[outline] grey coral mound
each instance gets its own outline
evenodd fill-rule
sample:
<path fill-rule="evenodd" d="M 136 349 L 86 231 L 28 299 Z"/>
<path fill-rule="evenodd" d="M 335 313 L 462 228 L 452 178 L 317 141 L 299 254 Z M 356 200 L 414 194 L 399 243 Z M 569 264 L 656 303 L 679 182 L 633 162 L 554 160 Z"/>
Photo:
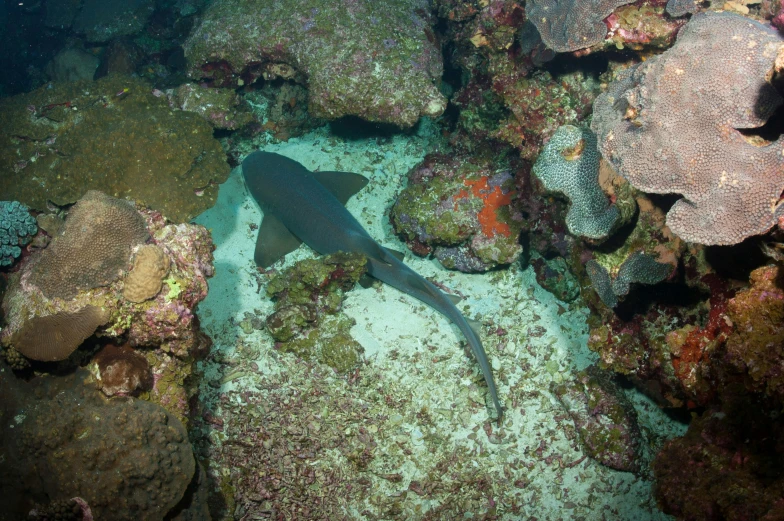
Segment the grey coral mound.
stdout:
<path fill-rule="evenodd" d="M 740 130 L 761 127 L 783 100 L 767 80 L 778 50 L 784 42 L 778 32 L 765 25 L 738 15 L 712 12 L 696 15 L 679 33 L 676 44 L 665 52 L 623 72 L 595 102 L 592 128 L 598 136 L 600 152 L 633 187 L 646 192 L 683 194 L 667 214 L 667 224 L 676 235 L 688 241 L 709 245 L 732 245 L 769 230 L 784 213 L 784 205 L 780 199 L 784 183 L 784 137 L 770 143 L 751 143 Z"/>
<path fill-rule="evenodd" d="M 528 19 L 536 26 L 544 43 L 551 49 L 557 52 L 569 52 L 593 46 L 602 42 L 608 31 L 604 21 L 617 7 L 631 3 L 631 0 L 528 0 L 525 8 Z"/>
<path fill-rule="evenodd" d="M 119 278 L 123 270 L 127 268 L 133 247 L 146 241 L 148 237 L 145 221 L 131 203 L 113 198 L 97 191 L 89 191 L 72 208 L 66 220 L 60 235 L 55 237 L 47 249 L 42 252 L 30 276 L 30 282 L 39 288 L 49 298 L 71 299 L 81 291 L 108 285 Z"/>
<path fill-rule="evenodd" d="M 10 266 L 21 253 L 21 246 L 27 244 L 38 231 L 38 227 L 35 218 L 30 215 L 28 206 L 16 201 L 0 201 L 0 266 Z"/>
<path fill-rule="evenodd" d="M 620 214 L 617 207 L 610 205 L 607 197 L 599 186 L 599 157 L 595 135 L 588 128 L 566 125 L 559 128 L 544 147 L 533 168 L 533 173 L 540 179 L 547 190 L 564 194 L 571 202 L 566 218 L 566 224 L 571 234 L 592 239 L 606 239 L 619 221 Z"/>

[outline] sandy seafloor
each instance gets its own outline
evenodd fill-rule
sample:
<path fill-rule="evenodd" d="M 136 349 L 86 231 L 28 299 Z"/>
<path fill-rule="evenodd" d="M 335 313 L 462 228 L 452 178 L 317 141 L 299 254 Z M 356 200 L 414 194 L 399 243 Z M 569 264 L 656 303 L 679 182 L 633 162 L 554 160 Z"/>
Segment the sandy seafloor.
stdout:
<path fill-rule="evenodd" d="M 213 354 L 202 364 L 201 398 L 223 426 L 207 433 L 213 456 L 212 470 L 227 478 L 237 462 L 222 461 L 218 455 L 232 425 L 244 422 L 253 414 L 243 397 L 271 392 L 272 380 L 278 396 L 297 395 L 315 387 L 322 393 L 350 396 L 372 413 L 365 423 L 352 414 L 340 428 L 344 437 L 373 436 L 374 456 L 365 468 L 358 468 L 339 451 L 325 451 L 311 464 L 340 472 L 349 482 L 359 474 L 371 483 L 372 495 L 347 493 L 336 499 L 347 518 L 419 519 L 448 501 L 465 507 L 464 519 L 476 518 L 493 509 L 499 519 L 670 520 L 657 509 L 652 498 L 650 475 L 647 470 L 639 475 L 611 470 L 583 456 L 572 422 L 549 390 L 551 382 L 560 382 L 595 361 L 587 346 L 586 310 L 577 303 L 565 304 L 538 286 L 532 269 L 523 269 L 518 265 L 485 274 L 465 274 L 444 269 L 436 261 L 418 258 L 406 250 L 405 262 L 425 277 L 439 282 L 466 297 L 458 306 L 467 317 L 480 321 L 483 342 L 495 373 L 501 400 L 508 407 L 502 426 L 487 430 L 486 388 L 477 365 L 467 354 L 460 331 L 439 313 L 391 287 L 377 283 L 372 288 L 349 291 L 343 312 L 356 322 L 350 333 L 364 348 L 364 361 L 354 379 L 335 374 L 328 368 L 315 372 L 302 369 L 307 363 L 275 350 L 270 336 L 257 324 L 273 310 L 263 290 L 267 277 L 258 273 L 252 259 L 260 210 L 245 191 L 239 167 L 221 187 L 217 205 L 195 220 L 211 230 L 215 244 L 216 275 L 211 279 L 208 297 L 197 307 L 203 328 L 214 340 Z M 405 174 L 432 149 L 433 126 L 424 121 L 415 134 L 351 140 L 330 135 L 327 128 L 264 149 L 296 159 L 310 169 L 354 171 L 369 177 L 369 185 L 349 202 L 348 208 L 382 245 L 402 251 L 406 248 L 392 233 L 386 212 L 405 181 Z M 638 393 L 630 390 L 648 446 L 656 448 L 666 439 L 685 431 Z M 434 475 L 444 458 L 451 458 L 450 486 L 429 496 L 404 491 L 441 478 Z M 261 499 L 233 505 L 235 519 L 268 519 L 269 507 Z M 315 418 L 344 418 L 339 411 L 322 410 L 342 401 L 319 400 L 321 411 L 291 411 Z M 490 481 L 492 493 L 477 499 L 470 489 L 479 475 Z M 304 246 L 286 258 L 282 267 L 315 254 Z M 393 499 L 395 515 L 388 515 Z M 254 317 L 257 328 L 247 327 Z M 319 436 L 318 428 L 308 435 Z"/>

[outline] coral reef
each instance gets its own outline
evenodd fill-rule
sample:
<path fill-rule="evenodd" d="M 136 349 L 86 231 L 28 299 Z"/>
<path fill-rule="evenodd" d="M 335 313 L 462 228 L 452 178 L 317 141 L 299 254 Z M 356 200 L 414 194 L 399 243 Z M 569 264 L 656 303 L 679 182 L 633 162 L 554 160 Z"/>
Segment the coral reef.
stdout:
<path fill-rule="evenodd" d="M 729 364 L 743 375 L 748 391 L 765 393 L 779 403 L 784 403 L 784 358 L 784 267 L 769 265 L 757 269 L 750 275 L 750 287 L 736 294 L 727 304 L 727 315 L 736 328 L 726 341 L 726 359 Z"/>
<path fill-rule="evenodd" d="M 513 115 L 501 122 L 495 134 L 496 138 L 506 142 L 519 149 L 522 158 L 533 161 L 538 155 L 543 144 L 563 125 L 576 125 L 588 115 L 598 86 L 582 81 L 572 83 L 555 79 L 548 71 L 538 71 L 528 74 L 527 66 L 505 56 L 493 56 L 489 70 L 493 77 L 493 88 Z"/>
<path fill-rule="evenodd" d="M 528 18 L 536 27 L 544 43 L 550 48 L 558 52 L 569 52 L 590 47 L 603 41 L 608 31 L 603 19 L 610 15 L 618 7 L 633 2 L 629 0 L 572 0 L 568 1 L 546 0 L 529 0 L 526 4 L 526 14 Z"/>
<path fill-rule="evenodd" d="M 127 300 L 136 304 L 153 298 L 160 292 L 164 278 L 170 269 L 170 259 L 160 247 L 153 245 L 144 245 L 139 248 L 134 256 L 133 266 L 124 280 L 123 296 Z"/>
<path fill-rule="evenodd" d="M 196 113 L 203 117 L 207 122 L 215 128 L 234 130 L 241 128 L 253 121 L 254 119 L 246 104 L 233 90 L 203 87 L 192 83 L 186 83 L 176 88 L 171 98 L 172 104 L 182 110 Z"/>
<path fill-rule="evenodd" d="M 17 201 L 0 201 L 0 266 L 9 266 L 22 254 L 21 247 L 29 243 L 38 230 L 36 219 L 31 216 L 27 207 Z"/>
<path fill-rule="evenodd" d="M 130 35 L 140 32 L 146 24 L 155 7 L 155 0 L 85 0 L 80 9 L 73 19 L 73 29 L 77 32 L 85 34 L 88 40 L 94 42 L 105 42 L 119 36 Z"/>
<path fill-rule="evenodd" d="M 622 471 L 635 472 L 639 471 L 642 440 L 633 406 L 608 376 L 594 366 L 585 371 L 578 373 L 573 380 L 559 384 L 553 384 L 550 389 L 568 413 L 574 422 L 585 451 L 590 457 L 611 468 Z"/>
<path fill-rule="evenodd" d="M 535 163 L 532 171 L 542 182 L 546 190 L 564 194 L 571 203 L 566 218 L 566 223 L 571 234 L 595 240 L 606 239 L 614 230 L 622 224 L 620 212 L 617 207 L 609 203 L 608 198 L 599 185 L 599 157 L 595 135 L 588 128 L 566 125 L 559 128 L 545 145 Z"/>
<path fill-rule="evenodd" d="M 703 244 L 736 244 L 750 236 L 767 232 L 784 213 L 784 205 L 779 200 L 784 183 L 784 158 L 780 152 L 784 140 L 780 138 L 771 143 L 759 142 L 760 138 L 740 131 L 761 127 L 781 103 L 781 97 L 767 80 L 777 52 L 784 39 L 774 29 L 738 15 L 726 13 L 702 13 L 695 16 L 680 32 L 675 45 L 663 53 L 623 72 L 595 102 L 592 128 L 598 135 L 600 152 L 634 187 L 645 192 L 682 194 L 684 198 L 676 202 L 667 214 L 667 226 L 682 239 Z"/>
<path fill-rule="evenodd" d="M 58 205 L 71 204 L 91 189 L 142 203 L 162 212 L 175 222 L 187 221 L 213 205 L 217 194 L 217 185 L 227 178 L 229 171 L 221 145 L 212 137 L 212 127 L 195 114 L 171 109 L 166 99 L 154 96 L 150 85 L 139 79 L 123 76 L 109 76 L 94 82 L 55 83 L 28 93 L 0 100 L 0 111 L 5 117 L 0 132 L 0 193 L 5 198 L 18 200 L 34 209 L 45 211 L 50 201 Z"/>
<path fill-rule="evenodd" d="M 780 415 L 767 415 L 759 407 L 760 403 L 752 399 L 752 406 L 745 400 L 749 398 L 740 393 L 740 398 L 721 408 L 710 409 L 693 419 L 685 436 L 669 442 L 656 457 L 653 467 L 656 476 L 655 495 L 663 511 L 680 519 L 694 521 L 710 521 L 718 519 L 732 521 L 781 519 L 784 514 L 784 477 L 782 473 L 784 429 Z"/>
<path fill-rule="evenodd" d="M 235 86 L 249 83 L 259 77 L 291 79 L 307 84 L 309 112 L 317 117 L 334 119 L 347 115 L 355 115 L 370 121 L 393 123 L 402 127 L 411 127 L 422 116 L 439 116 L 446 108 L 446 100 L 434 84 L 442 75 L 441 55 L 432 30 L 428 4 L 419 0 L 389 0 L 378 2 L 288 0 L 262 5 L 248 0 L 230 0 L 210 5 L 184 45 L 192 78 L 210 78 L 215 86 Z"/>
<path fill-rule="evenodd" d="M 614 45 L 618 49 L 629 48 L 638 51 L 642 51 L 650 49 L 663 49 L 671 46 L 675 40 L 679 30 L 687 20 L 683 19 L 673 19 L 665 14 L 665 9 L 656 2 L 634 2 L 634 3 L 622 6 L 615 10 L 605 21 L 609 30 L 605 43 Z"/>
<path fill-rule="evenodd" d="M 142 400 L 124 399 L 107 400 L 91 385 L 81 382 L 90 375 L 82 369 L 67 377 L 39 377 L 28 383 L 16 380 L 6 367 L 0 381 L 1 406 L 4 420 L 0 434 L 4 457 L 0 463 L 0 484 L 5 492 L 0 499 L 4 516 L 8 519 L 23 519 L 36 503 L 48 503 L 50 499 L 80 498 L 88 505 L 95 519 L 156 521 L 164 518 L 182 498 L 195 473 L 195 461 L 185 428 L 175 417 L 157 405 Z"/>
<path fill-rule="evenodd" d="M 408 173 L 409 184 L 400 194 L 390 212 L 390 220 L 396 233 L 404 239 L 411 250 L 420 255 L 433 254 L 446 268 L 469 272 L 486 271 L 495 267 L 514 262 L 522 252 L 518 239 L 522 229 L 522 217 L 514 205 L 514 165 L 508 166 L 478 159 L 432 154 Z"/>
<path fill-rule="evenodd" d="M 128 262 L 134 247 L 145 242 L 149 237 L 144 220 L 131 203 L 111 197 L 97 191 L 88 191 L 71 209 L 59 235 L 54 238 L 48 247 L 36 256 L 36 262 L 30 265 L 27 282 L 37 287 L 48 298 L 71 299 L 82 291 L 109 285 L 119 279 Z"/>
<path fill-rule="evenodd" d="M 188 411 L 188 399 L 196 390 L 194 386 L 186 382 L 196 359 L 209 349 L 210 342 L 200 331 L 194 308 L 208 293 L 207 279 L 215 272 L 212 263 L 212 243 L 209 232 L 204 227 L 188 224 L 168 224 L 161 214 L 147 209 L 137 210 L 126 202 L 109 198 L 111 203 L 133 213 L 135 219 L 141 219 L 143 233 L 151 238 L 149 247 L 157 248 L 167 258 L 161 263 L 169 265 L 167 278 L 163 280 L 163 289 L 144 301 L 132 302 L 123 295 L 125 281 L 121 275 L 131 268 L 132 250 L 127 248 L 114 280 L 105 285 L 88 284 L 69 299 L 49 298 L 35 285 L 30 282 L 32 273 L 39 264 L 37 257 L 45 255 L 47 249 L 32 253 L 21 266 L 19 272 L 12 275 L 2 304 L 7 324 L 0 333 L 0 340 L 5 347 L 14 346 L 23 353 L 28 330 L 33 338 L 48 341 L 75 329 L 81 335 L 72 343 L 58 343 L 59 349 L 75 349 L 85 337 L 93 333 L 121 344 L 127 343 L 142 352 L 152 369 L 155 385 L 145 397 L 166 407 L 184 421 Z M 82 240 L 81 234 L 92 234 L 90 227 L 82 227 L 62 236 L 74 244 L 85 244 L 86 253 L 74 248 L 72 255 L 78 261 L 94 251 L 93 244 Z M 102 320 L 97 327 L 93 321 L 90 332 L 84 329 L 84 321 L 73 320 L 86 310 L 95 310 Z M 113 226 L 103 230 L 111 238 L 118 232 Z M 81 201 L 70 210 L 77 211 Z M 105 241 L 105 236 L 95 240 Z M 53 325 L 53 329 L 43 325 Z"/>
<path fill-rule="evenodd" d="M 339 252 L 316 259 L 305 259 L 270 279 L 266 290 L 269 297 L 275 298 L 275 311 L 266 319 L 266 326 L 281 351 L 293 353 L 306 360 L 315 359 L 342 373 L 346 373 L 358 365 L 363 348 L 348 334 L 352 323 L 347 317 L 338 314 L 346 291 L 352 289 L 366 271 L 366 260 L 364 256 Z"/>
<path fill-rule="evenodd" d="M 536 277 L 538 284 L 554 295 L 560 300 L 566 302 L 570 302 L 576 299 L 580 293 L 580 283 L 571 271 L 566 261 L 563 257 L 556 257 L 552 259 L 547 259 L 537 254 L 531 257 L 530 262 L 536 273 Z"/>

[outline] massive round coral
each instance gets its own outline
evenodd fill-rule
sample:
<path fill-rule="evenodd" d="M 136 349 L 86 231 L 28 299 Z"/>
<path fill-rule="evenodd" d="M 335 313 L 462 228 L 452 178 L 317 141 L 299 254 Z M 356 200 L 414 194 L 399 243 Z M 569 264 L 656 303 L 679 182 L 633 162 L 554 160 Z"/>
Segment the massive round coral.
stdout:
<path fill-rule="evenodd" d="M 778 50 L 784 43 L 784 38 L 770 27 L 738 15 L 726 13 L 703 13 L 695 16 L 680 32 L 676 44 L 669 50 L 623 72 L 595 102 L 592 129 L 597 133 L 601 154 L 636 188 L 647 192 L 683 194 L 683 198 L 674 204 L 667 216 L 667 225 L 682 239 L 703 244 L 716 245 L 736 244 L 748 237 L 766 232 L 784 215 L 784 203 L 780 198 L 784 184 L 784 137 L 766 144 L 757 137 L 744 135 L 744 130 L 762 127 L 783 100 L 768 80 Z"/>
<path fill-rule="evenodd" d="M 28 384 L 11 376 L 0 378 L 0 394 L 4 397 L 0 406 L 4 420 L 0 433 L 3 457 L 0 461 L 0 508 L 13 519 L 24 519 L 34 502 L 46 502 L 50 499 L 82 498 L 89 506 L 95 518 L 118 521 L 160 521 L 182 498 L 195 473 L 195 461 L 185 428 L 177 418 L 157 405 L 142 400 L 124 399 L 106 401 L 93 386 L 81 382 L 89 376 L 83 369 L 67 377 L 39 377 Z"/>

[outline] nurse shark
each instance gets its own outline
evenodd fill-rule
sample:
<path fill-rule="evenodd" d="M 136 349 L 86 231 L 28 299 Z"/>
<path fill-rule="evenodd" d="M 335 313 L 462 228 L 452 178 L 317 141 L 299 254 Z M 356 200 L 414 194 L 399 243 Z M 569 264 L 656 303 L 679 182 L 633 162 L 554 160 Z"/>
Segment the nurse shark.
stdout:
<path fill-rule="evenodd" d="M 483 374 L 500 422 L 503 411 L 486 353 L 478 336 L 448 296 L 399 260 L 392 252 L 378 244 L 344 206 L 348 199 L 367 184 L 367 179 L 355 173 L 337 172 L 312 172 L 296 161 L 275 153 L 256 151 L 247 156 L 242 163 L 243 174 L 247 188 L 264 213 L 258 236 L 254 258 L 258 266 L 266 268 L 304 243 L 320 254 L 331 254 L 339 251 L 360 253 L 367 257 L 368 274 L 423 302 L 448 318 L 457 326 L 466 338 Z"/>

